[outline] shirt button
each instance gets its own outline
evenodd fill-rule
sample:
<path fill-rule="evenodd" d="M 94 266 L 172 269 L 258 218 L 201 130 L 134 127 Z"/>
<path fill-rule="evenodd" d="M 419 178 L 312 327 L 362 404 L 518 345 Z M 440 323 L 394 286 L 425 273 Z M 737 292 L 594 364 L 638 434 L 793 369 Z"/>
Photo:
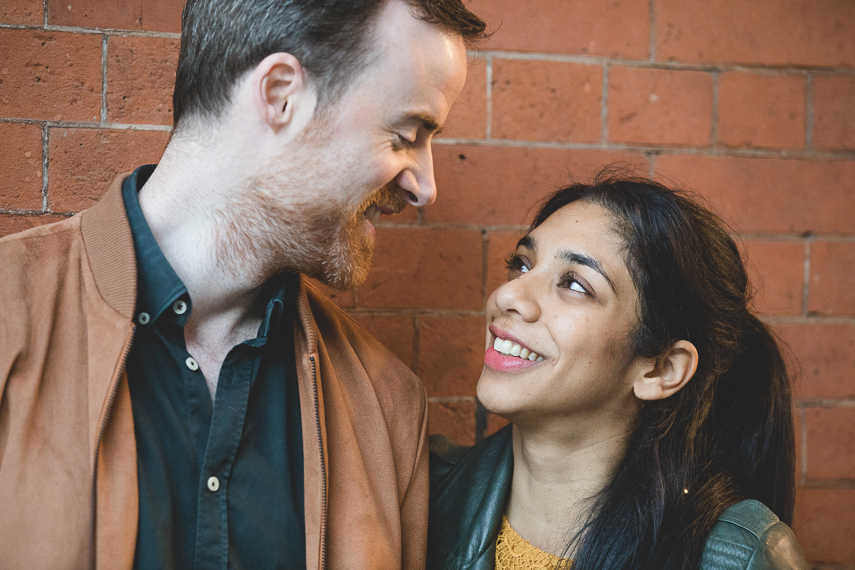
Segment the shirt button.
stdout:
<path fill-rule="evenodd" d="M 139 324 L 143 325 L 147 325 L 150 321 L 150 316 L 149 314 L 145 312 L 141 312 L 138 316 L 138 320 Z"/>
<path fill-rule="evenodd" d="M 181 315 L 185 313 L 187 309 L 187 305 L 185 301 L 179 299 L 174 302 L 172 306 L 173 311 L 178 315 Z"/>
<path fill-rule="evenodd" d="M 185 363 L 190 370 L 195 371 L 199 369 L 199 365 L 198 364 L 192 357 L 188 357 L 185 361 Z"/>
<path fill-rule="evenodd" d="M 218 478 L 215 476 L 210 476 L 207 482 L 208 489 L 212 492 L 216 492 L 219 488 L 220 483 L 219 482 Z"/>

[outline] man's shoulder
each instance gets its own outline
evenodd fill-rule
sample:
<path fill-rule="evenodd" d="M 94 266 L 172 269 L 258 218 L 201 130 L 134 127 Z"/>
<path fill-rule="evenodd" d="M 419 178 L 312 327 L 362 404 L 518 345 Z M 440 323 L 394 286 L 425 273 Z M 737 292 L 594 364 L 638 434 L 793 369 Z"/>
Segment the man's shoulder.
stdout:
<path fill-rule="evenodd" d="M 807 570 L 808 566 L 798 543 L 791 529 L 763 504 L 755 500 L 747 500 L 735 504 L 724 511 L 715 524 L 706 542 L 700 566 L 701 570 L 716 570 L 726 568 L 743 568 L 753 570 L 772 570 L 782 569 Z"/>
<path fill-rule="evenodd" d="M 3 269 L 3 277 L 0 282 L 7 287 L 12 286 L 16 280 L 41 280 L 41 275 L 56 275 L 59 271 L 58 266 L 69 264 L 72 260 L 71 251 L 82 246 L 79 217 L 75 216 L 61 221 L 36 227 L 0 238 L 0 265 Z"/>
<path fill-rule="evenodd" d="M 15 233 L 0 238 L 0 255 L 8 255 L 26 248 L 32 249 L 37 248 L 42 249 L 52 244 L 67 244 L 79 237 L 80 223 L 80 216 L 74 216 L 55 222 L 37 226 Z"/>

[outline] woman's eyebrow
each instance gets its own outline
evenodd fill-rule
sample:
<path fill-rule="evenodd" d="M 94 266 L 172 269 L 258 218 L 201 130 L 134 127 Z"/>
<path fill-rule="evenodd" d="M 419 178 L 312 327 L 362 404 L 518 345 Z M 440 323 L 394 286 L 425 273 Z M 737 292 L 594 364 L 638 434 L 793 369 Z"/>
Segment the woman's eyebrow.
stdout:
<path fill-rule="evenodd" d="M 587 255 L 570 250 L 565 250 L 559 253 L 559 257 L 566 263 L 586 266 L 592 269 L 601 275 L 606 281 L 613 292 L 613 293 L 617 294 L 615 287 L 612 280 L 605 271 L 601 264 L 595 259 Z"/>
<path fill-rule="evenodd" d="M 595 259 L 585 254 L 570 250 L 563 250 L 557 256 L 568 264 L 581 265 L 591 268 L 602 276 L 606 281 L 613 292 L 617 294 L 614 284 L 600 263 Z M 526 235 L 517 242 L 517 248 L 523 247 L 537 253 L 537 241 L 530 235 Z"/>

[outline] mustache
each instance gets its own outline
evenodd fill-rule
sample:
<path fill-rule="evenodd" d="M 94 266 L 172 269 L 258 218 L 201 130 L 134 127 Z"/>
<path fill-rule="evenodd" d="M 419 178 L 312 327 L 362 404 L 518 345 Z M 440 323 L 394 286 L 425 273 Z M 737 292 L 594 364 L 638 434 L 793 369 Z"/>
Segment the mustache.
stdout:
<path fill-rule="evenodd" d="M 396 182 L 392 181 L 376 191 L 360 204 L 357 210 L 360 213 L 365 211 L 369 206 L 374 205 L 381 209 L 390 211 L 395 214 L 401 213 L 408 204 L 406 197 L 406 193 Z"/>

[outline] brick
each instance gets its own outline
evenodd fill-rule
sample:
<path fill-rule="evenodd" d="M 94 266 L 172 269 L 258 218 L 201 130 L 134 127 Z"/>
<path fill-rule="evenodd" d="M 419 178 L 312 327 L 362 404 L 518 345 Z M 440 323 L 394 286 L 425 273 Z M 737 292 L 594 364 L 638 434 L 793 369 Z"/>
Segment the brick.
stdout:
<path fill-rule="evenodd" d="M 704 195 L 723 218 L 740 232 L 801 233 L 807 232 L 830 233 L 855 233 L 855 218 L 851 214 L 855 209 L 855 162 L 721 157 L 711 157 L 696 155 L 663 155 L 656 158 L 655 165 L 658 177 L 664 176 Z"/>
<path fill-rule="evenodd" d="M 32 216 L 0 214 L 0 237 L 2 237 L 27 230 L 35 227 L 63 220 L 65 216 L 51 215 L 38 215 Z"/>
<path fill-rule="evenodd" d="M 487 107 L 486 60 L 482 57 L 470 60 L 465 86 L 454 103 L 443 127 L 443 131 L 439 138 L 447 138 L 482 139 L 486 137 L 487 129 Z"/>
<path fill-rule="evenodd" d="M 429 402 L 429 433 L 445 435 L 461 445 L 473 445 L 475 441 L 475 401 L 463 401 L 461 402 Z"/>
<path fill-rule="evenodd" d="M 496 32 L 485 45 L 485 49 L 543 53 L 576 54 L 616 56 L 634 59 L 648 58 L 649 53 L 649 13 L 647 0 L 622 0 L 610 2 L 568 2 L 564 0 L 467 0 L 466 6 L 488 23 L 488 29 Z"/>
<path fill-rule="evenodd" d="M 855 399 L 855 326 L 847 324 L 814 324 L 791 323 L 774 325 L 773 329 L 786 344 L 787 348 L 797 358 L 798 366 L 790 372 L 795 376 L 794 395 L 796 399 Z"/>
<path fill-rule="evenodd" d="M 439 309 L 482 310 L 481 236 L 479 231 L 459 230 L 388 228 L 378 227 L 374 261 L 368 278 L 358 291 L 358 305 L 364 308 Z"/>
<path fill-rule="evenodd" d="M 339 307 L 343 309 L 352 309 L 355 305 L 355 296 L 353 291 L 337 291 L 326 286 L 315 279 L 310 279 L 308 280 L 328 298 L 332 301 Z"/>
<path fill-rule="evenodd" d="M 169 139 L 169 133 L 161 131 L 147 131 L 96 129 L 73 129 L 58 128 L 49 130 L 49 169 L 48 200 L 50 209 L 59 212 L 78 211 L 93 205 L 105 192 L 118 174 L 131 171 L 142 164 L 157 163 Z"/>
<path fill-rule="evenodd" d="M 550 61 L 494 59 L 492 85 L 492 138 L 537 141 L 568 142 L 599 142 L 601 130 L 602 66 Z"/>
<path fill-rule="evenodd" d="M 475 396 L 475 390 L 483 365 L 486 330 L 484 316 L 456 315 L 427 315 L 419 318 L 419 350 L 417 371 L 428 391 L 428 396 Z"/>
<path fill-rule="evenodd" d="M 38 125 L 0 124 L 0 208 L 40 210 L 42 206 L 42 181 L 43 171 L 42 130 Z"/>
<path fill-rule="evenodd" d="M 721 144 L 735 148 L 767 148 L 802 149 L 805 145 L 806 121 L 806 80 L 802 77 L 780 76 L 740 73 L 723 73 L 719 82 L 719 110 L 718 139 Z"/>
<path fill-rule="evenodd" d="M 508 279 L 507 259 L 508 255 L 514 252 L 519 239 L 526 233 L 527 229 L 521 229 L 517 231 L 492 231 L 487 234 L 487 274 L 485 284 L 485 293 L 487 297 Z"/>
<path fill-rule="evenodd" d="M 794 532 L 809 561 L 817 563 L 842 564 L 855 565 L 855 543 L 852 539 L 855 534 L 855 519 L 852 515 L 855 510 L 855 489 L 804 489 L 798 489 L 793 526 Z"/>
<path fill-rule="evenodd" d="M 853 101 L 855 101 L 855 78 L 849 77 L 818 77 L 813 80 L 813 94 L 812 98 L 814 115 L 813 130 L 813 147 L 822 150 L 855 150 L 855 115 L 852 111 Z"/>
<path fill-rule="evenodd" d="M 4 3 L 0 8 L 0 23 L 18 25 L 28 25 L 32 26 L 44 24 L 44 0 L 16 0 Z"/>
<path fill-rule="evenodd" d="M 802 315 L 802 303 L 805 279 L 804 275 L 805 245 L 799 242 L 752 241 L 742 243 L 746 253 L 746 266 L 754 292 L 754 308 L 760 314 L 765 316 Z"/>
<path fill-rule="evenodd" d="M 706 72 L 636 68 L 615 66 L 610 68 L 608 80 L 608 140 L 612 142 L 693 146 L 705 146 L 710 144 L 713 98 L 712 76 Z"/>
<path fill-rule="evenodd" d="M 135 123 L 172 125 L 172 98 L 180 41 L 165 38 L 117 37 L 109 38 L 107 65 L 107 117 L 109 122 L 118 123 Z"/>
<path fill-rule="evenodd" d="M 180 32 L 181 14 L 186 0 L 111 0 L 107 2 L 100 0 L 65 0 L 48 2 L 48 20 L 51 25 L 76 26 L 92 28 L 139 30 L 158 32 Z"/>
<path fill-rule="evenodd" d="M 413 317 L 398 315 L 381 315 L 366 313 L 354 313 L 349 315 L 364 327 L 399 359 L 409 367 L 414 369 L 414 342 L 415 330 Z"/>
<path fill-rule="evenodd" d="M 656 0 L 656 59 L 660 61 L 677 61 L 695 63 L 736 63 L 774 65 L 819 66 L 855 66 L 855 42 L 850 41 L 855 35 L 855 4 L 847 0 L 754 0 L 750 2 L 739 0 L 721 0 L 714 2 L 703 0 Z"/>
<path fill-rule="evenodd" d="M 496 224 L 527 225 L 534 213 L 537 202 L 552 191 L 570 182 L 571 175 L 580 180 L 587 180 L 605 165 L 621 161 L 647 171 L 647 159 L 640 154 L 581 150 L 566 150 L 539 148 L 469 146 L 461 145 L 436 145 L 434 152 L 435 156 L 437 184 L 442 189 L 434 204 L 425 208 L 425 220 L 432 222 L 444 222 L 487 225 Z"/>
<path fill-rule="evenodd" d="M 484 435 L 485 437 L 491 435 L 509 423 L 506 419 L 502 417 L 492 413 L 488 413 L 487 420 L 487 429 Z"/>
<path fill-rule="evenodd" d="M 100 121 L 101 97 L 101 40 L 99 36 L 46 31 L 5 29 L 0 31 L 0 116 L 6 117 L 74 121 Z"/>
<path fill-rule="evenodd" d="M 808 310 L 810 314 L 842 316 L 855 316 L 855 242 L 824 242 L 818 241 L 810 245 L 810 268 Z"/>
<path fill-rule="evenodd" d="M 809 480 L 828 479 L 855 479 L 855 408 L 809 408 L 805 410 L 807 438 L 807 451 L 808 465 L 807 476 Z"/>

